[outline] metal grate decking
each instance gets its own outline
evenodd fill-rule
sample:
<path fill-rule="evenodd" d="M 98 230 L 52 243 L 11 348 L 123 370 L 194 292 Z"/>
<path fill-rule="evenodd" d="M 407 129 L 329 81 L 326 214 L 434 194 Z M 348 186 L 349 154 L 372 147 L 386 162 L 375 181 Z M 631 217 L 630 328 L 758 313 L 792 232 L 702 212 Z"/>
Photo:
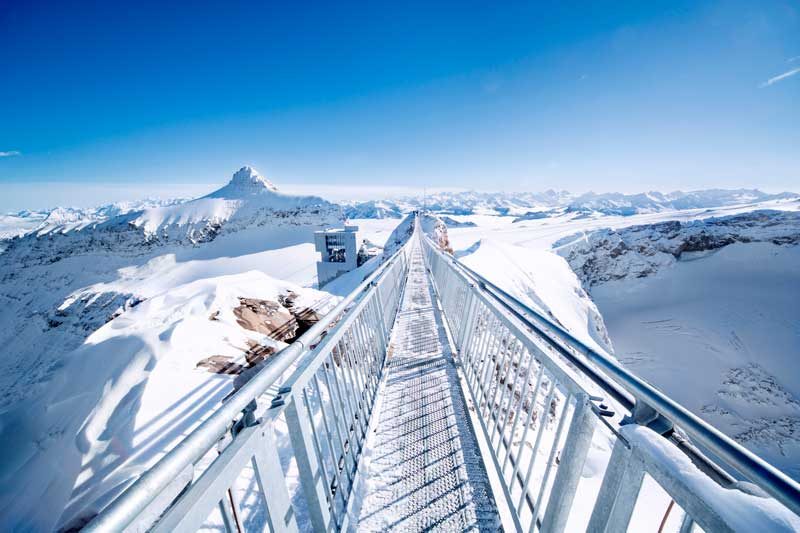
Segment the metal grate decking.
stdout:
<path fill-rule="evenodd" d="M 468 417 L 439 310 L 433 304 L 433 292 L 418 245 L 412 254 L 408 281 L 389 350 L 391 357 L 385 377 L 385 387 L 374 432 L 367 439 L 364 455 L 364 495 L 355 513 L 359 521 L 350 529 L 360 531 L 476 531 L 497 531 L 500 526 L 488 479 Z"/>

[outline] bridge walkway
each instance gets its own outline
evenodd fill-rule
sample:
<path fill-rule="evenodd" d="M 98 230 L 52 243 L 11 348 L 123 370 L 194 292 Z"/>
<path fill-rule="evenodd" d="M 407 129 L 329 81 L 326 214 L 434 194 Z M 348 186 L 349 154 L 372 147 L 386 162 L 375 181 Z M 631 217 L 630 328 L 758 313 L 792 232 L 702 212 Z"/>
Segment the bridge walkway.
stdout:
<path fill-rule="evenodd" d="M 382 399 L 374 416 L 378 417 L 373 433 L 367 438 L 363 460 L 364 485 L 359 507 L 353 513 L 359 518 L 350 529 L 360 531 L 498 531 L 500 523 L 485 469 L 466 409 L 450 347 L 429 277 L 426 271 L 420 247 L 417 243 L 412 253 L 407 285 L 393 331 Z"/>

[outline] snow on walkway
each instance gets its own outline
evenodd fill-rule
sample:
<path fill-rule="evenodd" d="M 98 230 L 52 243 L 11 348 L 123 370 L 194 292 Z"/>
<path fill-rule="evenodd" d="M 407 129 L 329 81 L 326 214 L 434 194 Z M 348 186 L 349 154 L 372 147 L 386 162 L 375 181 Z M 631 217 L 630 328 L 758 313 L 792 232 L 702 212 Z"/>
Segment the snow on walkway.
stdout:
<path fill-rule="evenodd" d="M 359 518 L 351 531 L 426 531 L 433 530 L 456 531 L 496 531 L 500 529 L 499 520 L 477 444 L 468 417 L 439 310 L 433 306 L 433 292 L 418 245 L 413 252 L 408 281 L 389 350 L 390 360 L 385 377 L 385 388 L 374 432 L 369 436 L 365 447 L 363 472 L 365 484 L 360 504 L 353 514 Z"/>

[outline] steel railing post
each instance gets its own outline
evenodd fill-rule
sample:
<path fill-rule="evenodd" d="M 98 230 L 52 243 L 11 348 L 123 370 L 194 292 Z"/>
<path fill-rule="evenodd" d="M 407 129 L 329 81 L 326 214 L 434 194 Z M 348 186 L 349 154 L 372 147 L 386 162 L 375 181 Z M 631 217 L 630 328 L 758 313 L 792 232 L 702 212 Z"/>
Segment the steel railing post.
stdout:
<path fill-rule="evenodd" d="M 278 448 L 272 423 L 265 419 L 261 423 L 261 441 L 256 448 L 253 460 L 256 480 L 264 496 L 268 526 L 271 531 L 285 531 L 290 533 L 298 530 L 296 519 L 284 478 L 279 455 L 275 452 Z"/>
<path fill-rule="evenodd" d="M 615 532 L 616 531 L 626 531 L 633 513 L 642 485 L 645 473 L 643 461 L 634 454 L 630 454 L 620 481 L 618 490 L 614 499 L 614 503 L 607 521 L 605 531 Z"/>
<path fill-rule="evenodd" d="M 631 450 L 619 436 L 615 441 L 602 483 L 593 510 L 587 529 L 587 533 L 605 533 L 622 479 L 631 455 Z"/>
<path fill-rule="evenodd" d="M 301 403 L 290 393 L 284 411 L 288 431 L 296 461 L 301 487 L 306 500 L 310 521 L 316 531 L 327 531 L 331 517 L 330 510 L 328 506 L 328 494 L 322 471 L 323 466 L 315 453 L 314 438 L 311 426 L 314 423 L 306 409 L 301 409 Z"/>
<path fill-rule="evenodd" d="M 597 421 L 588 395 L 582 393 L 576 396 L 576 405 L 564 445 L 559 467 L 552 488 L 543 520 L 542 531 L 546 532 L 560 533 L 565 529 L 577 488 L 595 429 Z"/>
<path fill-rule="evenodd" d="M 465 299 L 467 311 L 461 324 L 461 331 L 458 332 L 456 349 L 457 348 L 460 354 L 465 350 L 469 329 L 472 323 L 476 305 L 476 299 L 468 289 Z"/>
<path fill-rule="evenodd" d="M 679 533 L 692 533 L 695 523 L 692 517 L 688 513 L 684 513 L 680 527 Z"/>

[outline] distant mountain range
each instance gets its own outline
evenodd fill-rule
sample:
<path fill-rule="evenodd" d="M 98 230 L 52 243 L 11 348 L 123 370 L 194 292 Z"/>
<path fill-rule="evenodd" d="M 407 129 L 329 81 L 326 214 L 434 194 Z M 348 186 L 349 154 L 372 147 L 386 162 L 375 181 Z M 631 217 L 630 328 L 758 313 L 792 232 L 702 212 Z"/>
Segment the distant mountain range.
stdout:
<path fill-rule="evenodd" d="M 50 210 L 24 211 L 0 215 L 0 252 L 8 243 L 8 239 L 34 232 L 41 236 L 51 232 L 66 233 L 92 226 L 120 224 L 143 231 L 148 240 L 167 238 L 194 241 L 205 239 L 227 224 L 230 230 L 239 225 L 257 224 L 259 216 L 277 211 L 287 214 L 297 210 L 323 212 L 327 221 L 335 223 L 340 219 L 372 219 L 401 218 L 413 210 L 424 208 L 439 215 L 471 215 L 514 216 L 515 222 L 572 214 L 575 218 L 607 215 L 624 216 L 673 210 L 700 209 L 755 203 L 773 200 L 800 201 L 800 195 L 792 192 L 772 194 L 755 189 L 714 189 L 672 193 L 650 192 L 636 194 L 591 192 L 579 195 L 564 191 L 549 190 L 542 192 L 479 192 L 475 191 L 439 192 L 425 196 L 410 196 L 335 204 L 314 196 L 291 196 L 280 193 L 274 185 L 248 166 L 237 171 L 228 184 L 207 196 L 193 200 L 184 198 L 163 200 L 153 199 L 130 202 L 120 202 L 92 208 L 58 207 Z"/>
<path fill-rule="evenodd" d="M 786 192 L 775 194 L 765 193 L 756 189 L 712 189 L 688 192 L 678 191 L 669 193 L 651 192 L 635 194 L 613 193 L 598 194 L 593 192 L 577 195 L 564 191 L 549 190 L 541 193 L 519 192 L 505 192 L 491 193 L 470 191 L 458 192 L 441 192 L 423 197 L 422 196 L 343 203 L 347 218 L 399 218 L 413 209 L 426 208 L 434 213 L 446 215 L 480 215 L 514 216 L 519 220 L 543 218 L 553 215 L 573 212 L 576 216 L 594 214 L 628 216 L 636 214 L 660 212 L 669 210 L 698 209 L 762 202 L 772 200 L 785 200 L 800 199 L 797 193 Z"/>
<path fill-rule="evenodd" d="M 238 229 L 270 223 L 285 224 L 336 224 L 342 215 L 337 205 L 315 196 L 294 196 L 280 193 L 274 185 L 250 167 L 244 167 L 235 173 L 228 184 L 204 197 L 193 199 L 146 200 L 114 203 L 92 208 L 59 207 L 49 210 L 16 212 L 0 216 L 0 251 L 9 246 L 14 238 L 34 233 L 39 237 L 63 235 L 79 240 L 91 232 L 93 241 L 104 240 L 118 244 L 123 240 L 143 242 L 149 244 L 170 242 L 194 244 L 213 239 L 220 231 L 232 232 Z M 55 242 L 72 246 L 64 239 Z"/>

